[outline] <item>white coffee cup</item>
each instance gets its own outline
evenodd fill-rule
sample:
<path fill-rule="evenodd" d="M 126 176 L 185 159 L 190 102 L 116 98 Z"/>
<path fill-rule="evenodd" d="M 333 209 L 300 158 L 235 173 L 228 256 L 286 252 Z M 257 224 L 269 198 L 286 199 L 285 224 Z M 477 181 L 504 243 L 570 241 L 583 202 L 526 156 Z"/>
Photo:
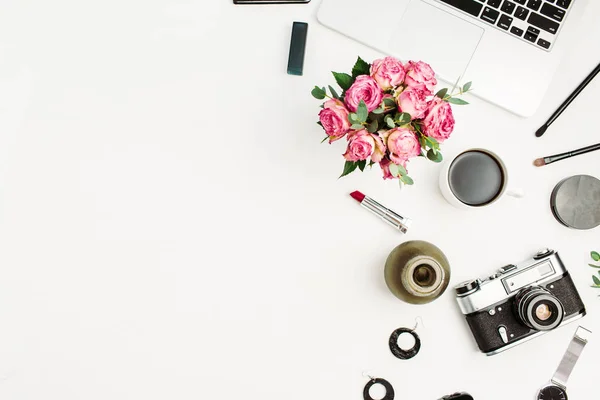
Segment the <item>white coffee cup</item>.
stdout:
<path fill-rule="evenodd" d="M 490 150 L 478 148 L 472 148 L 462 152 L 451 159 L 444 162 L 439 180 L 440 189 L 445 199 L 452 205 L 458 208 L 465 209 L 473 209 L 486 207 L 495 203 L 505 196 L 520 198 L 524 196 L 524 192 L 520 189 L 509 188 L 509 175 L 506 165 L 498 155 Z M 502 182 L 496 195 L 480 203 L 471 203 L 467 202 L 454 192 L 450 181 L 451 177 L 451 172 L 454 168 L 463 167 L 458 164 L 454 165 L 456 160 L 460 158 L 460 163 L 465 162 L 465 153 L 482 153 L 495 161 L 501 172 L 502 176 Z M 463 186 L 467 186 L 471 183 L 477 185 L 474 178 L 478 177 L 478 171 L 474 169 L 472 170 L 466 170 L 464 180 L 460 182 Z M 458 173 L 458 171 L 454 171 L 453 174 Z M 477 188 L 478 186 L 473 186 L 473 188 Z"/>

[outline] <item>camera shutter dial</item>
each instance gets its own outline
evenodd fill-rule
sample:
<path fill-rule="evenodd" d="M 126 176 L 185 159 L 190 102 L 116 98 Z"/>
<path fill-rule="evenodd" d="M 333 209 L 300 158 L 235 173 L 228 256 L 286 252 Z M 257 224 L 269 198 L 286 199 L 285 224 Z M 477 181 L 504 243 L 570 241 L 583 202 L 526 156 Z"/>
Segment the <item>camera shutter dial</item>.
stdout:
<path fill-rule="evenodd" d="M 480 287 L 481 280 L 477 279 L 476 280 L 470 281 L 466 281 L 460 284 L 455 287 L 455 291 L 458 296 L 463 296 L 471 293 L 479 289 Z"/>
<path fill-rule="evenodd" d="M 554 251 L 550 249 L 546 248 L 541 250 L 532 258 L 535 260 L 539 260 L 551 255 L 555 252 Z"/>

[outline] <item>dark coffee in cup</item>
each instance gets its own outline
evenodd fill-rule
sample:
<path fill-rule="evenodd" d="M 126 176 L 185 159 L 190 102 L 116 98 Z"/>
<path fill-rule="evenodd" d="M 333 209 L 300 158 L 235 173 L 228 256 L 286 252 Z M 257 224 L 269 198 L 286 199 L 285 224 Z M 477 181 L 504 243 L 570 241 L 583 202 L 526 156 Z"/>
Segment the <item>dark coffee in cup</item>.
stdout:
<path fill-rule="evenodd" d="M 472 206 L 483 206 L 491 203 L 497 199 L 502 193 L 505 186 L 505 175 L 504 170 L 499 161 L 492 155 L 486 152 L 479 150 L 470 150 L 458 156 L 451 164 L 448 175 L 448 182 L 451 190 L 458 200 L 467 205 Z"/>

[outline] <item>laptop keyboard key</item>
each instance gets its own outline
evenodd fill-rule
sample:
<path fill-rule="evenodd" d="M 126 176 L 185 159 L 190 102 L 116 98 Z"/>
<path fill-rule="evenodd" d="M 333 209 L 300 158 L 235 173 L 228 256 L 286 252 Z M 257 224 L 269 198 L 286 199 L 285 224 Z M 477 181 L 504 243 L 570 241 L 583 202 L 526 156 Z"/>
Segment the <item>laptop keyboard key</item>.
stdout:
<path fill-rule="evenodd" d="M 508 30 L 510 27 L 513 21 L 513 18 L 507 15 L 503 14 L 500 18 L 498 23 L 497 26 L 505 30 Z"/>
<path fill-rule="evenodd" d="M 529 0 L 527 4 L 527 7 L 534 10 L 534 11 L 538 11 L 541 5 L 542 1 L 543 0 Z"/>
<path fill-rule="evenodd" d="M 562 9 L 546 3 L 541 7 L 540 13 L 557 21 L 561 22 L 563 19 L 566 13 L 566 11 Z"/>
<path fill-rule="evenodd" d="M 546 49 L 550 49 L 549 48 L 551 44 L 551 43 L 543 39 L 539 39 L 538 41 L 538 45 Z"/>
<path fill-rule="evenodd" d="M 483 20 L 492 24 L 495 24 L 500 14 L 500 12 L 496 10 L 492 9 L 488 7 L 485 7 L 482 14 L 480 18 Z"/>
<path fill-rule="evenodd" d="M 559 27 L 558 23 L 542 16 L 538 14 L 532 12 L 527 22 L 530 24 L 553 34 L 557 33 Z"/>
<path fill-rule="evenodd" d="M 524 38 L 529 41 L 535 43 L 536 40 L 538 36 L 533 34 L 529 32 L 526 32 Z"/>
<path fill-rule="evenodd" d="M 505 0 L 500 10 L 510 15 L 511 14 L 512 14 L 516 6 L 516 4 L 510 1 L 506 0 Z"/>
<path fill-rule="evenodd" d="M 529 13 L 529 9 L 528 11 L 526 8 L 519 6 L 516 11 L 515 13 L 515 17 L 519 19 L 524 20 L 526 19 Z"/>
<path fill-rule="evenodd" d="M 557 3 L 558 6 L 566 9 L 570 6 L 571 2 L 571 0 L 558 0 Z"/>
<path fill-rule="evenodd" d="M 517 3 L 523 5 L 525 5 L 527 0 L 513 0 Z"/>
<path fill-rule="evenodd" d="M 454 7 L 474 16 L 474 17 L 478 17 L 483 7 L 483 5 L 473 0 L 441 0 L 442 2 Z"/>
<path fill-rule="evenodd" d="M 499 7 L 502 1 L 503 0 L 488 0 L 487 4 L 492 7 L 497 8 Z"/>
<path fill-rule="evenodd" d="M 524 31 L 521 29 L 515 26 L 513 26 L 510 31 L 510 32 L 519 37 L 521 37 L 523 35 Z"/>

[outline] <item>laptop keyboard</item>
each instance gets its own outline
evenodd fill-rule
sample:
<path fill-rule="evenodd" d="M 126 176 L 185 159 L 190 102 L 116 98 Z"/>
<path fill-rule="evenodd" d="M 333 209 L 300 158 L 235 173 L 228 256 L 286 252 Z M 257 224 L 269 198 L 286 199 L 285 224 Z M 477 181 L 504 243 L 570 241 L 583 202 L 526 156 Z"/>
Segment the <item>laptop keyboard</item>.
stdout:
<path fill-rule="evenodd" d="M 552 46 L 573 0 L 437 0 L 494 26 L 512 36 L 526 41 L 539 48 L 549 51 Z"/>

